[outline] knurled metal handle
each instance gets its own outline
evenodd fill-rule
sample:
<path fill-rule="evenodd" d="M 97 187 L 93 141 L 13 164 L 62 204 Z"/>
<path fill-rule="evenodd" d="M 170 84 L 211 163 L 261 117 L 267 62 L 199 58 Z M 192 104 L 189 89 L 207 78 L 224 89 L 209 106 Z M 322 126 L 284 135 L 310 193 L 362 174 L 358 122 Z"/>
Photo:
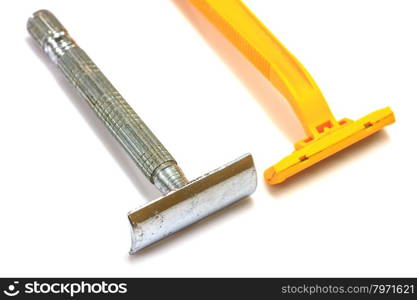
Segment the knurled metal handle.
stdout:
<path fill-rule="evenodd" d="M 64 74 L 69 81 L 78 91 L 132 158 L 149 180 L 157 185 L 163 193 L 183 186 L 186 180 L 176 163 L 174 159 L 162 144 L 151 131 L 88 56 L 74 41 L 68 34 L 66 30 L 53 14 L 48 11 L 43 10 L 35 13 L 28 21 L 28 31 Z M 162 170 L 166 170 L 159 175 L 164 177 L 170 186 L 164 187 L 159 185 L 155 176 Z"/>

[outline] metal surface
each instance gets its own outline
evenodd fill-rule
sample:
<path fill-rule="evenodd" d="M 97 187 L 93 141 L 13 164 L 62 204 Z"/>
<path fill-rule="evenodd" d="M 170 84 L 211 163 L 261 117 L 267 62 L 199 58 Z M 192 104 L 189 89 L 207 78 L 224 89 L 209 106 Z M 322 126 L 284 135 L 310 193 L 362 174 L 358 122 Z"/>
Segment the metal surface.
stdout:
<path fill-rule="evenodd" d="M 132 229 L 132 245 L 131 254 L 154 243 L 211 214 L 253 193 L 256 188 L 256 172 L 251 155 L 246 155 L 195 180 L 178 190 L 170 193 L 164 197 L 155 200 L 128 214 Z"/>
<path fill-rule="evenodd" d="M 159 181 L 157 187 L 164 193 L 186 185 L 187 181 L 173 158 L 161 143 L 144 123 L 110 82 L 83 50 L 77 45 L 54 15 L 47 11 L 43 10 L 37 12 L 28 20 L 27 27 L 29 32 L 64 74 L 69 81 L 77 90 L 124 148 L 151 182 Z M 166 168 L 170 168 L 170 175 L 169 179 L 162 171 Z"/>
<path fill-rule="evenodd" d="M 76 89 L 136 163 L 139 168 L 152 183 L 166 196 L 153 201 L 128 215 L 132 226 L 132 244 L 131 253 L 143 248 L 191 224 L 224 207 L 253 193 L 256 187 L 256 172 L 251 155 L 247 155 L 227 165 L 189 183 L 174 159 L 98 68 L 87 55 L 73 40 L 59 21 L 49 12 L 45 10 L 37 11 L 28 21 L 27 26 L 28 31 Z"/>

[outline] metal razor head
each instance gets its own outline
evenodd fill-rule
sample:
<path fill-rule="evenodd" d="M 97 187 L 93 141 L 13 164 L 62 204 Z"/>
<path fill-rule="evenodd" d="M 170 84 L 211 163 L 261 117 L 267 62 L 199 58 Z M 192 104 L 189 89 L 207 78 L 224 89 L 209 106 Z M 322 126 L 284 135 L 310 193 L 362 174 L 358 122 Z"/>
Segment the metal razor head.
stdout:
<path fill-rule="evenodd" d="M 255 191 L 257 183 L 257 175 L 251 154 L 247 154 L 219 168 L 192 181 L 185 186 L 162 197 L 152 201 L 136 210 L 129 213 L 128 217 L 131 225 L 132 243 L 130 254 L 134 253 L 222 209 L 250 195 Z"/>

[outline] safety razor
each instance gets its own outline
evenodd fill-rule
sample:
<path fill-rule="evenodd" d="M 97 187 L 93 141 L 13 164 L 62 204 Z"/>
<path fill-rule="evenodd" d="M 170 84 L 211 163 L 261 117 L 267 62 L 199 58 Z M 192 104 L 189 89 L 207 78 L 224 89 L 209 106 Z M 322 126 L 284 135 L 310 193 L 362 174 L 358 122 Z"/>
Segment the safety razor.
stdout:
<path fill-rule="evenodd" d="M 58 67 L 69 81 L 86 101 L 97 116 L 126 151 L 146 177 L 164 195 L 160 198 L 151 201 L 128 214 L 131 227 L 132 244 L 130 253 L 132 254 L 186 227 L 235 202 L 248 196 L 254 192 L 257 182 L 256 172 L 251 154 L 247 154 L 223 166 L 192 181 L 188 181 L 172 156 L 161 143 L 87 55 L 74 41 L 63 26 L 51 12 L 45 10 L 41 10 L 34 13 L 27 23 L 27 28 L 30 34 Z"/>

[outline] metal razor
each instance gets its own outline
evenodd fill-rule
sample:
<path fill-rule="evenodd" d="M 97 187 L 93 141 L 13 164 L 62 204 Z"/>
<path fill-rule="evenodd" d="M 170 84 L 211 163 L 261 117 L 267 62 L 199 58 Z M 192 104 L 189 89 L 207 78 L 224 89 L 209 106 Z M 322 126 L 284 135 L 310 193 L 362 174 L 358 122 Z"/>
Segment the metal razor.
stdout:
<path fill-rule="evenodd" d="M 28 20 L 27 27 L 29 32 L 43 50 L 58 67 L 69 81 L 86 101 L 94 112 L 134 161 L 146 177 L 153 183 L 163 196 L 144 205 L 128 214 L 131 227 L 132 243 L 130 253 L 132 254 L 164 238 L 253 193 L 256 188 L 257 182 L 256 172 L 251 154 L 247 154 L 223 166 L 192 181 L 188 181 L 179 167 L 176 161 L 83 50 L 78 46 L 55 16 L 47 10 L 41 10 L 34 13 Z"/>

